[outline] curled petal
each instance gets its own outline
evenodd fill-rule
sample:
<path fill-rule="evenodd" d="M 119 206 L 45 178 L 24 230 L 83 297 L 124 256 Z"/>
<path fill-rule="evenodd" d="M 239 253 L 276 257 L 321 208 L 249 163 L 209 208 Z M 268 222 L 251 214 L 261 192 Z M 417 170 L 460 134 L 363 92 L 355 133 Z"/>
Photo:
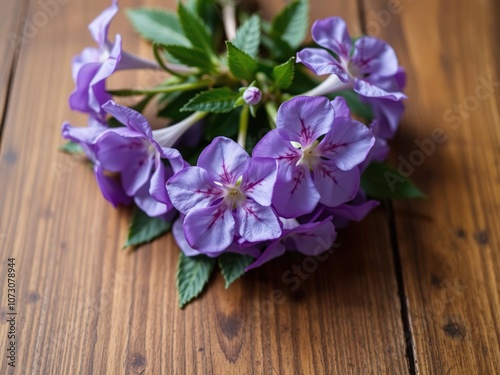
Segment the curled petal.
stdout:
<path fill-rule="evenodd" d="M 106 102 L 102 107 L 107 113 L 116 118 L 119 122 L 143 135 L 147 136 L 148 138 L 152 138 L 152 132 L 149 123 L 145 117 L 140 113 L 128 107 L 120 105 L 111 100 Z"/>
<path fill-rule="evenodd" d="M 131 204 L 131 198 L 127 196 L 123 188 L 118 179 L 110 176 L 105 175 L 103 168 L 97 163 L 94 167 L 94 171 L 96 178 L 97 182 L 104 197 L 108 201 L 114 206 L 121 205 L 125 206 Z"/>
<path fill-rule="evenodd" d="M 94 149 L 96 158 L 106 170 L 114 172 L 121 172 L 129 168 L 129 165 L 135 160 L 143 160 L 148 157 L 147 150 L 144 141 L 138 133 L 126 128 L 107 129 L 96 141 Z"/>
<path fill-rule="evenodd" d="M 303 148 L 307 147 L 313 143 L 321 136 L 327 133 L 332 127 L 335 114 L 329 100 L 324 97 L 315 97 L 299 96 L 283 103 L 278 110 L 276 125 L 280 135 L 286 140 L 291 141 L 299 142 Z"/>
<path fill-rule="evenodd" d="M 380 87 L 373 83 L 371 83 L 365 80 L 356 79 L 354 83 L 354 91 L 362 96 L 370 98 L 376 98 L 387 99 L 391 100 L 396 101 L 402 100 L 408 98 L 405 94 L 399 91 L 390 92 L 386 91 Z"/>
<path fill-rule="evenodd" d="M 316 21 L 312 28 L 312 35 L 315 42 L 321 46 L 330 50 L 339 56 L 345 59 L 348 59 L 350 54 L 352 43 L 350 35 L 349 35 L 345 21 L 339 17 L 330 17 L 325 19 Z"/>
<path fill-rule="evenodd" d="M 175 208 L 185 215 L 192 209 L 204 208 L 209 206 L 221 197 L 221 191 L 212 181 L 208 172 L 201 168 L 197 167 L 189 167 L 182 170 L 177 173 L 167 181 L 167 190 L 171 201 Z"/>
<path fill-rule="evenodd" d="M 126 193 L 131 196 L 134 196 L 139 190 L 142 187 L 149 182 L 150 177 L 154 162 L 153 158 L 146 156 L 143 158 L 139 158 L 131 160 L 128 166 L 121 173 L 121 181 Z"/>
<path fill-rule="evenodd" d="M 354 53 L 351 58 L 351 60 L 359 70 L 358 73 L 362 75 L 368 74 L 372 74 L 380 76 L 391 76 L 395 75 L 398 69 L 398 62 L 395 51 L 393 49 L 390 45 L 383 41 L 373 37 L 366 36 L 358 39 L 355 43 Z"/>
<path fill-rule="evenodd" d="M 148 184 L 144 184 L 136 193 L 134 197 L 134 201 L 139 208 L 143 211 L 150 217 L 156 217 L 161 216 L 168 212 L 169 208 L 166 204 L 159 201 L 153 197 L 150 193 L 150 187 L 148 187 Z"/>
<path fill-rule="evenodd" d="M 223 251 L 233 242 L 235 222 L 231 211 L 223 203 L 218 205 L 192 210 L 187 214 L 184 223 L 184 231 L 185 237 L 189 245 L 194 249 L 202 253 L 211 253 Z"/>
<path fill-rule="evenodd" d="M 91 22 L 89 26 L 89 30 L 94 40 L 98 43 L 100 47 L 104 47 L 106 43 L 108 34 L 109 26 L 111 21 L 118 11 L 117 1 L 113 0 L 111 6 L 107 8 L 97 17 Z"/>
<path fill-rule="evenodd" d="M 343 67 L 328 51 L 317 48 L 305 48 L 297 53 L 297 62 L 303 64 L 317 75 L 328 75 L 333 74 L 339 77 L 340 80 L 345 83 L 349 81 L 349 77 L 346 71 Z"/>
<path fill-rule="evenodd" d="M 337 236 L 335 229 L 330 217 L 320 222 L 303 224 L 292 230 L 287 237 L 285 243 L 287 244 L 291 242 L 293 243 L 293 248 L 306 255 L 313 256 L 317 255 L 331 248 Z"/>
<path fill-rule="evenodd" d="M 286 252 L 286 247 L 279 241 L 274 241 L 268 246 L 256 261 L 248 266 L 245 270 L 246 272 L 252 269 L 259 267 L 265 263 L 269 262 L 269 261 L 282 255 Z"/>
<path fill-rule="evenodd" d="M 376 207 L 380 205 L 380 202 L 375 200 L 369 200 L 359 205 L 347 204 L 343 204 L 337 207 L 330 209 L 329 212 L 335 217 L 341 217 L 341 218 L 358 222 L 364 219 L 368 213 L 372 211 Z"/>

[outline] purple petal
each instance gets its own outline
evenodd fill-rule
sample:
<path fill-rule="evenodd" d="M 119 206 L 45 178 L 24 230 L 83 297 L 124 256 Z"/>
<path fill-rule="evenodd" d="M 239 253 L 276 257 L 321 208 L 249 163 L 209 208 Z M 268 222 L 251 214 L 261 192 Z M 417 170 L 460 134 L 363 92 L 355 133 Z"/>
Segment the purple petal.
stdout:
<path fill-rule="evenodd" d="M 311 212 L 316 206 L 320 199 L 320 195 L 311 177 L 309 170 L 302 167 L 294 168 L 294 172 L 291 180 L 284 184 L 276 185 L 275 189 L 275 193 L 273 197 L 273 205 L 281 217 L 288 218 L 294 218 Z"/>
<path fill-rule="evenodd" d="M 178 246 L 185 255 L 189 257 L 196 256 L 202 254 L 198 251 L 193 249 L 187 242 L 185 238 L 184 231 L 183 220 L 184 222 L 184 217 L 182 214 L 174 223 L 172 227 L 172 233 Z"/>
<path fill-rule="evenodd" d="M 169 207 L 164 203 L 160 202 L 153 197 L 150 193 L 150 187 L 148 187 L 148 184 L 144 184 L 136 193 L 134 197 L 134 201 L 139 208 L 143 211 L 150 217 L 157 217 L 163 215 L 169 211 Z"/>
<path fill-rule="evenodd" d="M 280 135 L 285 139 L 289 141 L 298 141 L 304 148 L 312 144 L 321 136 L 327 133 L 332 127 L 335 114 L 329 100 L 324 97 L 313 97 L 299 96 L 283 103 L 278 110 L 276 126 Z"/>
<path fill-rule="evenodd" d="M 404 104 L 400 101 L 395 101 L 387 99 L 367 98 L 366 100 L 371 106 L 374 116 L 379 122 L 379 136 L 388 139 L 393 138 L 398 128 L 399 123 L 403 115 L 405 108 Z"/>
<path fill-rule="evenodd" d="M 259 242 L 278 238 L 282 233 L 280 222 L 274 210 L 270 207 L 264 207 L 253 201 L 247 201 L 246 203 L 237 208 L 236 212 L 239 235 L 245 240 L 249 242 Z"/>
<path fill-rule="evenodd" d="M 253 157 L 273 158 L 279 163 L 278 172 L 278 180 L 283 181 L 291 179 L 293 170 L 301 156 L 299 150 L 293 147 L 290 141 L 283 139 L 277 130 L 271 130 L 260 140 L 254 148 L 252 154 Z"/>
<path fill-rule="evenodd" d="M 337 233 L 330 217 L 320 222 L 303 224 L 292 230 L 286 239 L 285 244 L 292 242 L 293 244 L 293 248 L 306 255 L 313 256 L 317 255 L 331 248 L 336 238 Z"/>
<path fill-rule="evenodd" d="M 340 217 L 345 219 L 354 221 L 358 222 L 364 219 L 368 213 L 372 211 L 376 207 L 380 205 L 380 202 L 375 200 L 369 200 L 359 205 L 343 204 L 337 207 L 329 209 L 329 212 L 336 217 Z"/>
<path fill-rule="evenodd" d="M 340 57 L 344 59 L 348 59 L 350 54 L 352 43 L 351 38 L 349 35 L 345 21 L 339 17 L 330 17 L 325 19 L 316 21 L 312 28 L 312 35 L 315 42 L 321 46 L 330 50 L 337 54 Z"/>
<path fill-rule="evenodd" d="M 385 42 L 373 37 L 366 36 L 358 39 L 355 43 L 355 47 L 354 52 L 351 58 L 351 61 L 357 69 L 358 74 L 362 76 L 366 75 L 389 76 L 393 76 L 398 71 L 398 61 L 395 52 L 390 45 Z"/>
<path fill-rule="evenodd" d="M 223 203 L 218 205 L 192 210 L 187 214 L 184 223 L 184 231 L 187 242 L 192 248 L 202 253 L 211 253 L 223 251 L 233 242 L 235 222 L 231 211 Z"/>
<path fill-rule="evenodd" d="M 208 172 L 201 168 L 197 167 L 188 167 L 178 172 L 167 181 L 167 190 L 171 201 L 175 208 L 185 215 L 192 209 L 204 208 L 210 206 L 213 202 L 222 197 L 222 191 L 213 183 Z"/>
<path fill-rule="evenodd" d="M 351 116 L 351 112 L 349 107 L 346 102 L 345 98 L 338 96 L 333 101 L 332 99 L 331 104 L 334 109 L 335 113 L 335 118 L 341 117 L 345 117 L 350 118 Z"/>
<path fill-rule="evenodd" d="M 392 92 L 388 92 L 381 88 L 365 80 L 356 79 L 354 83 L 354 91 L 363 96 L 370 98 L 383 98 L 395 101 L 397 101 L 408 98 L 405 94 L 399 91 Z"/>
<path fill-rule="evenodd" d="M 320 202 L 329 207 L 334 207 L 351 200 L 355 197 L 359 188 L 360 178 L 360 171 L 356 168 L 349 171 L 345 171 L 338 169 L 331 161 L 324 161 L 314 170 L 314 183 L 321 196 Z"/>
<path fill-rule="evenodd" d="M 114 206 L 121 205 L 125 206 L 131 204 L 131 198 L 128 196 L 126 194 L 118 179 L 105 175 L 102 167 L 98 163 L 94 165 L 94 170 L 97 182 L 104 197 L 108 201 Z"/>
<path fill-rule="evenodd" d="M 149 156 L 144 156 L 143 158 L 139 158 L 131 160 L 128 166 L 121 173 L 121 181 L 126 193 L 131 196 L 134 196 L 140 188 L 149 182 L 151 176 L 151 172 L 154 164 L 153 158 Z"/>
<path fill-rule="evenodd" d="M 78 73 L 76 83 L 76 87 L 70 96 L 69 103 L 71 109 L 85 113 L 94 113 L 102 115 L 104 112 L 99 108 L 96 112 L 89 104 L 89 98 L 90 84 L 101 65 L 98 63 L 89 63 L 91 64 L 86 64 L 81 67 Z M 112 97 L 104 92 L 98 96 L 102 99 L 104 95 L 110 98 Z M 97 86 L 97 90 L 105 89 L 101 86 Z"/>
<path fill-rule="evenodd" d="M 148 152 L 145 141 L 141 134 L 126 128 L 117 128 L 115 129 L 109 129 L 100 136 L 95 145 L 95 156 L 106 170 L 116 172 L 122 172 L 129 168 L 130 164 L 137 160 L 143 160 L 148 157 Z"/>
<path fill-rule="evenodd" d="M 276 160 L 269 158 L 251 158 L 248 164 L 247 170 L 244 172 L 241 187 L 247 197 L 250 197 L 262 206 L 270 206 L 272 201 L 273 191 L 277 176 L 277 164 Z"/>
<path fill-rule="evenodd" d="M 89 125 L 85 127 L 74 127 L 67 122 L 63 124 L 62 129 L 62 134 L 64 138 L 80 144 L 80 145 L 90 160 L 95 161 L 95 143 L 98 137 L 104 133 L 107 129 L 102 123 L 93 117 L 89 117 Z"/>
<path fill-rule="evenodd" d="M 334 74 L 338 76 L 341 81 L 345 83 L 349 81 L 349 76 L 344 68 L 328 51 L 317 48 L 305 48 L 297 53 L 297 63 L 302 63 L 309 69 L 319 76 Z"/>
<path fill-rule="evenodd" d="M 219 176 L 222 182 L 229 184 L 233 184 L 242 174 L 246 164 L 250 157 L 243 148 L 231 139 L 224 137 L 216 137 L 202 152 L 199 157 L 197 165 L 215 176 Z"/>
<path fill-rule="evenodd" d="M 321 156 L 333 161 L 337 167 L 343 170 L 351 170 L 365 160 L 375 141 L 372 131 L 366 126 L 359 122 L 346 117 L 336 118 L 331 131 L 327 133 L 325 137 L 318 146 Z"/>
<path fill-rule="evenodd" d="M 149 195 L 159 202 L 164 203 L 169 210 L 173 207 L 168 195 L 166 188 L 166 183 L 167 179 L 173 175 L 171 168 L 165 168 L 162 161 L 158 157 L 155 161 L 155 169 L 151 177 L 149 189 Z"/>
<path fill-rule="evenodd" d="M 111 100 L 106 102 L 102 107 L 106 112 L 117 119 L 121 123 L 127 126 L 127 127 L 147 136 L 148 138 L 152 139 L 152 132 L 149 123 L 145 117 L 140 113 L 128 107 L 119 105 Z"/>
<path fill-rule="evenodd" d="M 92 35 L 93 39 L 98 43 L 100 47 L 104 47 L 106 43 L 108 33 L 109 25 L 111 21 L 118 11 L 118 8 L 116 0 L 113 0 L 111 6 L 107 8 L 97 17 L 91 22 L 89 26 L 89 30 Z"/>
<path fill-rule="evenodd" d="M 257 260 L 245 269 L 246 272 L 252 269 L 259 267 L 265 263 L 269 262 L 269 261 L 282 255 L 286 252 L 286 247 L 279 241 L 275 241 L 270 244 Z"/>

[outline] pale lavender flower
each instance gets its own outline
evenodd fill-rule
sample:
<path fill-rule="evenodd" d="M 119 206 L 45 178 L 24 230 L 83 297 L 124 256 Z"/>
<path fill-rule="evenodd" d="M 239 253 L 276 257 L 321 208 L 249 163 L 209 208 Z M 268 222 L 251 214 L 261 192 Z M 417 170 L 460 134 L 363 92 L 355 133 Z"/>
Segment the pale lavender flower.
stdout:
<path fill-rule="evenodd" d="M 256 105 L 261 101 L 262 97 L 262 92 L 256 87 L 250 87 L 245 90 L 243 94 L 243 98 L 246 104 L 251 105 Z"/>

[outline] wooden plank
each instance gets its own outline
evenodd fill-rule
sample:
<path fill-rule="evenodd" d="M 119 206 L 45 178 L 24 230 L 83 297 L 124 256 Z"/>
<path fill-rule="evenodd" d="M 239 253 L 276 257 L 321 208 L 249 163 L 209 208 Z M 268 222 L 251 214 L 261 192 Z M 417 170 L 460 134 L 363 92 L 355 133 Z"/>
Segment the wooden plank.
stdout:
<path fill-rule="evenodd" d="M 61 142 L 59 128 L 64 118 L 83 123 L 83 117 L 69 112 L 66 99 L 73 87 L 69 67 L 71 56 L 91 42 L 84 27 L 103 7 L 102 1 L 69 1 L 37 35 L 37 43 L 26 44 L 22 50 L 0 156 L 0 206 L 1 260 L 16 257 L 18 290 L 18 369 L 26 373 L 223 373 L 314 373 L 323 374 L 408 373 L 396 280 L 386 221 L 382 210 L 377 210 L 366 221 L 343 232 L 339 239 L 340 247 L 326 260 L 316 265 L 309 259 L 304 265 L 292 260 L 276 261 L 246 276 L 225 291 L 221 277 L 217 276 L 207 292 L 184 310 L 178 310 L 175 279 L 178 250 L 170 235 L 134 252 L 120 252 L 127 230 L 127 211 L 113 209 L 102 199 L 91 173 L 83 163 L 56 151 Z M 342 14 L 354 28 L 360 26 L 352 2 L 326 5 L 318 1 L 313 4 L 313 14 Z M 112 29 L 119 30 L 129 51 L 146 55 L 149 47 L 139 43 L 120 15 Z M 291 281 L 283 281 L 296 266 L 306 270 L 298 288 L 291 291 Z M 116 76 L 120 86 L 145 84 L 140 75 Z M 6 327 L 6 301 L 2 287 L 0 302 L 1 327 Z M 6 267 L 0 267 L 0 283 L 6 284 Z M 135 6 L 145 2 L 123 0 L 121 6 Z M 6 357 L 2 356 L 0 366 L 2 373 L 6 368 Z M 7 346 L 2 335 L 0 350 L 4 354 Z M 271 302 L 281 293 L 277 303 Z"/>
<path fill-rule="evenodd" d="M 8 94 L 9 82 L 19 48 L 23 39 L 23 31 L 21 19 L 25 15 L 27 2 L 26 0 L 5 0 L 0 3 L 0 55 L 2 58 L 0 61 L 0 136 L 3 123 L 4 113 Z"/>
<path fill-rule="evenodd" d="M 500 31 L 499 25 L 500 3 L 493 0 L 476 2 L 443 0 L 438 2 L 430 0 L 392 2 L 396 8 L 386 1 L 365 0 L 368 29 L 392 43 L 409 73 L 408 111 L 396 141 L 397 151 L 394 156 L 410 161 L 414 171 L 411 176 L 429 196 L 428 200 L 403 203 L 395 205 L 395 216 L 405 289 L 407 297 L 418 374 L 493 374 L 500 372 L 500 295 L 499 291 L 500 201 L 498 152 L 500 148 L 499 77 L 500 56 L 496 38 Z M 428 151 L 420 161 L 415 141 L 430 139 L 441 128 L 446 141 L 438 144 L 427 140 Z"/>

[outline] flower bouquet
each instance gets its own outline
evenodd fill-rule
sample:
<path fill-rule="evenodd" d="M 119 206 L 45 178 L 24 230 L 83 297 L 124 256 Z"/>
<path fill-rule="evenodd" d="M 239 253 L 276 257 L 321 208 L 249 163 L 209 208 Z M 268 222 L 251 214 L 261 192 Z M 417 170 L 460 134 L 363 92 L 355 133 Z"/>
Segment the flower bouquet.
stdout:
<path fill-rule="evenodd" d="M 312 43 L 302 45 L 309 29 L 307 0 L 294 0 L 270 21 L 238 9 L 230 0 L 190 0 L 179 4 L 176 12 L 153 8 L 130 9 L 126 14 L 135 30 L 152 44 L 154 61 L 122 51 L 120 35 L 110 36 L 107 28 L 118 10 L 116 0 L 88 26 L 96 45 L 85 49 L 72 60 L 72 72 L 76 86 L 69 99 L 71 109 L 88 114 L 88 125 L 80 128 L 64 123 L 61 134 L 69 141 L 62 147 L 65 152 L 83 152 L 90 161 L 103 197 L 115 206 L 135 206 L 125 247 L 134 247 L 153 240 L 171 230 L 180 249 L 177 279 L 181 308 L 202 291 L 217 263 L 228 286 L 244 273 L 288 252 L 315 256 L 331 249 L 336 237 L 336 229 L 352 221 L 362 220 L 383 199 L 422 197 L 422 193 L 402 174 L 383 163 L 389 151 L 387 140 L 394 136 L 404 109 L 405 72 L 398 64 L 395 52 L 387 43 L 370 36 L 351 37 L 343 19 L 334 17 L 318 20 L 312 26 Z M 117 71 L 132 69 L 152 69 L 164 72 L 164 79 L 153 87 L 111 90 L 106 87 L 106 80 Z M 142 113 L 148 105 L 154 107 L 163 127 L 153 129 Z M 123 106 L 123 97 L 129 97 L 130 106 Z"/>

